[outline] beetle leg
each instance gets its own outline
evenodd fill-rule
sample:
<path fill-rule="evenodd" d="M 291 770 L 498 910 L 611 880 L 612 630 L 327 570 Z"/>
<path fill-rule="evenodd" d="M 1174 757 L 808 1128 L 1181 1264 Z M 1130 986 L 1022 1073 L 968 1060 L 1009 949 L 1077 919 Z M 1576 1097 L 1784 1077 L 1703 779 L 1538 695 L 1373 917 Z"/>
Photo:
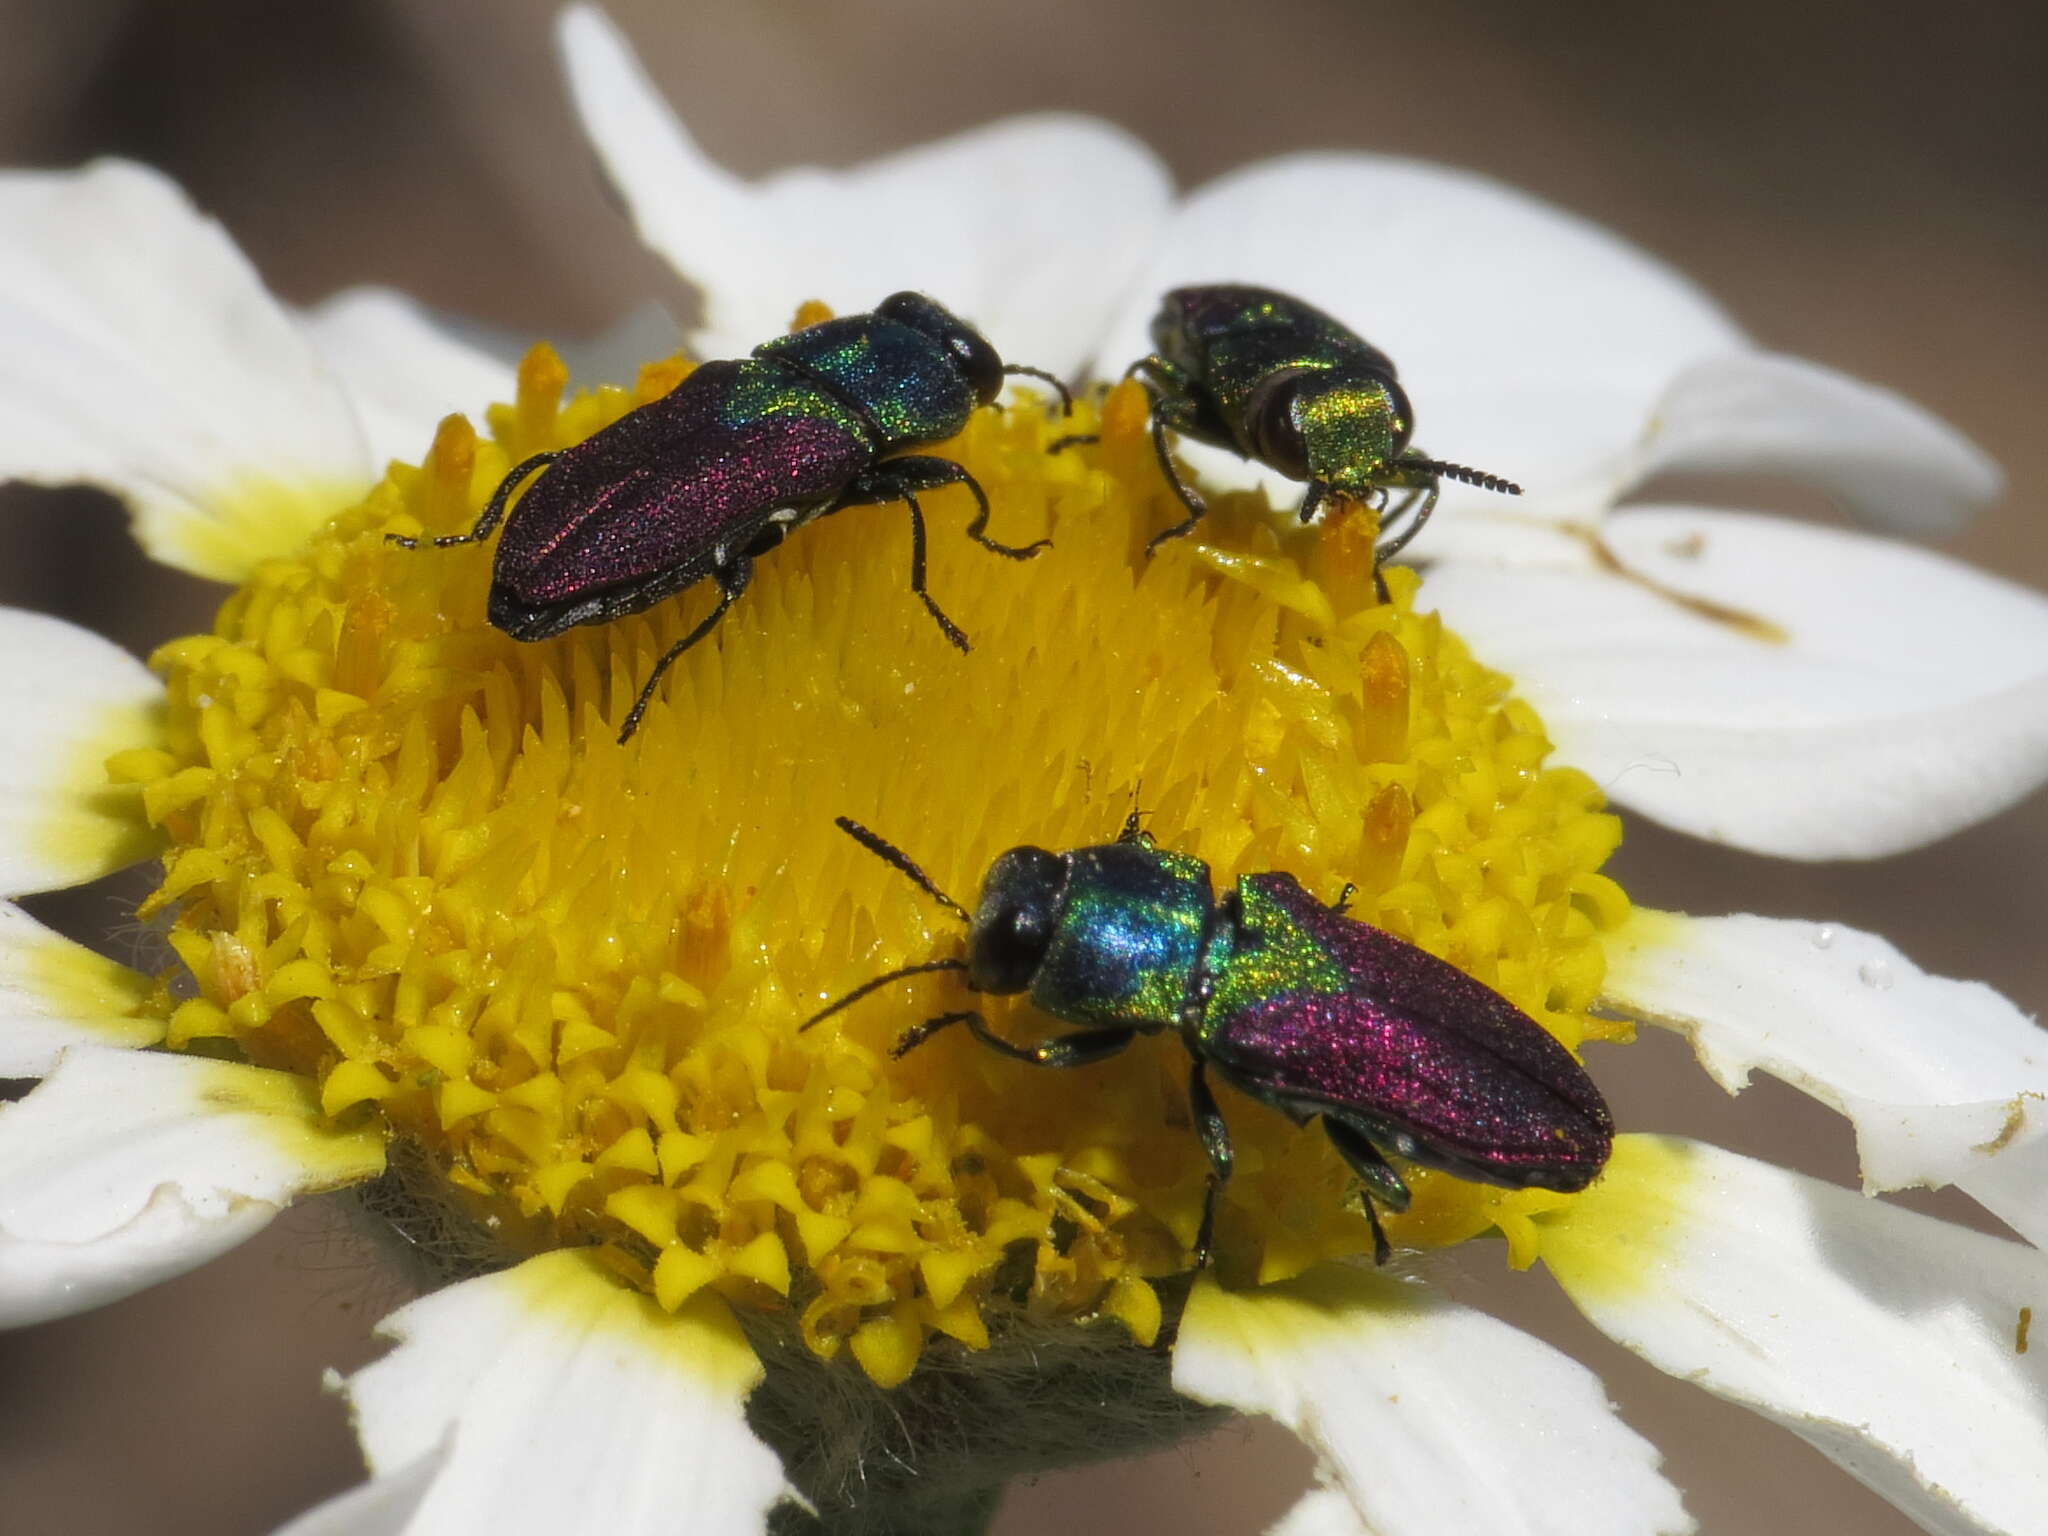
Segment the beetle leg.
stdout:
<path fill-rule="evenodd" d="M 972 481 L 960 467 L 939 459 L 915 457 L 888 461 L 853 481 L 836 506 L 879 504 L 901 499 L 910 510 L 912 541 L 911 585 L 950 642 L 963 652 L 971 650 L 967 637 L 939 607 L 926 588 L 926 531 L 922 511 L 914 492 L 953 482 L 944 472 Z"/>
<path fill-rule="evenodd" d="M 534 468 L 553 462 L 564 450 L 552 450 L 533 455 L 515 466 L 502 480 L 474 527 L 466 534 L 437 537 L 428 542 L 438 548 L 480 542 L 489 536 L 504 516 L 512 492 Z M 387 534 L 386 541 L 408 549 L 417 549 L 421 541 L 415 537 Z"/>
<path fill-rule="evenodd" d="M 1186 393 L 1190 381 L 1185 371 L 1167 359 L 1156 354 L 1151 354 L 1137 359 L 1126 370 L 1123 376 L 1125 380 L 1137 378 L 1150 389 L 1173 394 Z"/>
<path fill-rule="evenodd" d="M 1311 521 L 1328 493 L 1328 487 L 1323 481 L 1311 481 L 1297 512 L 1298 522 L 1305 525 Z"/>
<path fill-rule="evenodd" d="M 1154 536 L 1147 544 L 1147 553 L 1154 552 L 1163 541 L 1187 534 L 1206 514 L 1207 508 L 1201 497 L 1183 480 L 1173 464 L 1165 441 L 1169 415 L 1188 416 L 1187 401 L 1190 382 L 1186 372 L 1161 356 L 1151 355 L 1135 360 L 1122 375 L 1126 381 L 1136 377 L 1153 398 L 1151 433 L 1155 456 L 1163 474 L 1188 513 L 1183 520 Z M 1057 439 L 1048 450 L 1056 453 L 1069 446 L 1100 441 L 1099 434 L 1080 434 Z"/>
<path fill-rule="evenodd" d="M 1357 1128 L 1326 1113 L 1322 1120 L 1324 1130 L 1344 1161 L 1365 1187 L 1361 1192 L 1361 1201 L 1374 1236 L 1376 1264 L 1385 1265 L 1392 1253 L 1374 1203 L 1375 1196 L 1397 1212 L 1406 1211 L 1410 1202 L 1410 1193 L 1405 1183 L 1372 1142 Z"/>
<path fill-rule="evenodd" d="M 1154 552 L 1163 541 L 1187 535 L 1207 513 L 1206 504 L 1198 494 L 1182 480 L 1171 459 L 1166 442 L 1166 423 L 1160 411 L 1155 408 L 1151 424 L 1151 435 L 1156 457 L 1163 474 L 1187 511 L 1185 519 L 1153 536 L 1147 543 L 1147 554 Z"/>
<path fill-rule="evenodd" d="M 982 547 L 1007 558 L 1022 560 L 1033 557 L 1051 544 L 1050 538 L 1042 538 L 1024 546 L 1010 546 L 988 537 L 985 530 L 991 515 L 991 506 L 985 490 L 973 476 L 958 466 L 948 466 L 957 470 L 960 481 L 968 487 L 976 500 L 978 508 L 977 514 L 966 529 L 967 536 Z"/>
<path fill-rule="evenodd" d="M 1207 1083 L 1204 1063 L 1198 1059 L 1192 1066 L 1189 1081 L 1189 1099 L 1195 1126 L 1211 1164 L 1211 1169 L 1194 1251 L 1194 1262 L 1197 1269 L 1206 1268 L 1210 1260 L 1216 1203 L 1222 1188 L 1230 1178 L 1234 1160 L 1229 1132 Z"/>
<path fill-rule="evenodd" d="M 740 555 L 712 572 L 721 589 L 720 601 L 698 625 L 663 654 L 639 692 L 617 739 L 622 746 L 636 731 L 662 677 L 680 656 L 710 633 L 730 606 L 745 590 L 751 578 L 753 562 L 745 555 Z"/>
<path fill-rule="evenodd" d="M 963 653 L 972 649 L 967 637 L 943 611 L 929 593 L 926 584 L 926 529 L 921 508 L 914 494 L 905 490 L 902 498 L 909 508 L 912 534 L 912 561 L 910 583 L 912 590 L 922 601 L 949 641 Z"/>
<path fill-rule="evenodd" d="M 1399 487 L 1404 493 L 1399 501 L 1383 514 L 1380 523 L 1380 531 L 1383 538 L 1391 538 L 1402 522 L 1409 517 L 1429 487 L 1421 484 Z"/>
<path fill-rule="evenodd" d="M 1412 488 L 1423 492 L 1421 504 L 1410 522 L 1398 533 L 1381 545 L 1376 556 L 1378 563 L 1383 564 L 1390 560 L 1409 544 L 1428 521 L 1436 506 L 1440 493 L 1440 481 L 1435 475 L 1431 475 L 1422 481 L 1413 483 Z M 1405 499 L 1400 511 L 1405 514 L 1410 503 Z"/>
<path fill-rule="evenodd" d="M 1101 439 L 1100 433 L 1086 433 L 1065 435 L 1052 441 L 1047 448 L 1048 454 L 1057 454 L 1071 447 L 1099 443 Z"/>
<path fill-rule="evenodd" d="M 1035 1065 L 1058 1068 L 1086 1066 L 1104 1060 L 1128 1047 L 1138 1031 L 1123 1027 L 1084 1030 L 1046 1040 L 1032 1046 L 1020 1046 L 993 1033 L 977 1011 L 959 1011 L 929 1019 L 907 1031 L 891 1052 L 899 1058 L 943 1029 L 963 1022 L 979 1042 L 1000 1054 Z"/>
<path fill-rule="evenodd" d="M 1011 559 L 1028 559 L 1050 545 L 1050 539 L 1040 539 L 1022 547 L 1006 545 L 989 537 L 985 531 L 993 509 L 984 489 L 965 467 L 946 459 L 929 456 L 912 456 L 887 460 L 856 481 L 845 504 L 887 501 L 905 497 L 917 491 L 931 491 L 955 484 L 965 484 L 977 502 L 977 513 L 966 530 L 968 537 L 988 550 Z"/>

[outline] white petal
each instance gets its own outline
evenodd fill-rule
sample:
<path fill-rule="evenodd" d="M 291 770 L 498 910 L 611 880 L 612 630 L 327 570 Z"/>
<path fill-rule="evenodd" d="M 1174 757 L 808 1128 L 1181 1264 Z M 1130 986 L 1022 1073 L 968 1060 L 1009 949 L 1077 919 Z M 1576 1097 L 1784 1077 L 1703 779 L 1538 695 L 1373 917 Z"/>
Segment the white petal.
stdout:
<path fill-rule="evenodd" d="M 1802 859 L 1874 858 L 1932 842 L 2018 802 L 2048 778 L 2048 599 L 1931 552 L 1854 532 L 1743 514 L 1644 507 L 1611 518 L 1602 539 L 1618 570 L 1500 569 L 1460 561 L 1432 569 L 1422 594 L 1487 664 L 1508 672 L 1546 721 L 1561 760 L 1585 769 L 1619 803 L 1684 832 L 1755 851 Z"/>
<path fill-rule="evenodd" d="M 364 426 L 373 464 L 394 460 L 419 464 L 442 417 L 459 411 L 480 424 L 487 404 L 512 399 L 515 387 L 515 367 L 456 337 L 408 297 L 391 289 L 358 287 L 332 295 L 303 318 L 323 358 L 341 380 Z"/>
<path fill-rule="evenodd" d="M 747 1429 L 742 1408 L 762 1369 L 721 1301 L 706 1296 L 673 1316 L 607 1277 L 586 1252 L 570 1250 L 543 1255 L 508 1271 L 448 1288 L 405 1307 L 379 1326 L 399 1347 L 347 1381 L 358 1432 L 373 1472 L 383 1477 L 449 1442 L 452 1449 L 406 1531 L 414 1536 L 514 1536 L 588 1530 L 619 1536 L 760 1532 L 768 1510 L 789 1495 L 778 1459 Z"/>
<path fill-rule="evenodd" d="M 288 551 L 368 485 L 369 465 L 357 422 L 340 388 L 290 314 L 267 293 L 253 268 L 218 225 L 200 215 L 172 182 L 142 166 L 106 160 L 77 173 L 14 172 L 0 175 L 0 439 L 0 478 L 100 484 L 128 500 L 142 546 L 159 560 L 214 579 L 237 580 L 265 556 Z"/>
<path fill-rule="evenodd" d="M 2038 1247 L 2048 1249 L 2048 1135 L 2039 1134 L 2045 1112 L 2038 1100 L 2026 1103 L 2024 1122 L 2014 1115 L 2000 1128 L 1996 1155 L 1957 1181 L 1958 1186 Z"/>
<path fill-rule="evenodd" d="M 1819 482 L 1865 520 L 1890 531 L 1930 535 L 1956 531 L 1999 495 L 2004 481 L 1996 463 L 1962 435 L 1900 395 L 1801 359 L 1746 351 L 1704 360 L 1680 374 L 1658 404 L 1633 480 L 1664 471 L 1718 471 L 1784 474 Z"/>
<path fill-rule="evenodd" d="M 920 288 L 981 328 L 1006 359 L 1070 375 L 1087 358 L 1166 216 L 1170 188 L 1163 166 L 1139 141 L 1100 120 L 1052 113 L 1009 119 L 843 171 L 798 168 L 749 184 L 709 160 L 680 125 L 613 24 L 592 6 L 565 11 L 559 34 L 576 108 L 647 243 L 703 294 L 704 315 L 691 340 L 700 357 L 739 356 L 786 329 L 799 302 L 818 298 L 840 313 L 865 311 L 899 288 Z"/>
<path fill-rule="evenodd" d="M 1203 1277 L 1190 1294 L 1174 1350 L 1173 1385 L 1181 1394 L 1268 1415 L 1292 1429 L 1317 1452 L 1323 1484 L 1343 1494 L 1366 1529 L 1381 1536 L 1642 1536 L 1695 1529 L 1675 1490 L 1657 1473 L 1658 1452 L 1615 1417 L 1597 1377 L 1549 1346 L 1485 1315 L 1411 1285 L 1336 1266 L 1325 1266 L 1291 1283 L 1232 1293 Z M 1568 1502 L 1532 1496 L 1533 1491 L 1561 1486 L 1575 1491 Z"/>
<path fill-rule="evenodd" d="M 1332 1489 L 1316 1488 L 1303 1495 L 1276 1524 L 1268 1529 L 1267 1536 L 1375 1536 L 1344 1496 Z"/>
<path fill-rule="evenodd" d="M 70 1046 L 136 1047 L 154 1044 L 164 1035 L 164 1022 L 139 1011 L 153 984 L 150 979 L 48 929 L 12 903 L 0 901 L 0 1078 L 39 1077 L 51 1071 L 62 1051 Z"/>
<path fill-rule="evenodd" d="M 1463 516 L 1598 516 L 1638 452 L 1637 440 L 1661 394 L 1686 365 L 1743 346 L 1742 335 L 1714 304 L 1682 276 L 1598 226 L 1490 180 L 1445 167 L 1359 154 L 1302 154 L 1235 172 L 1198 190 L 1180 211 L 1112 327 L 1097 368 L 1109 377 L 1151 350 L 1148 326 L 1162 292 L 1188 283 L 1243 282 L 1278 288 L 1329 311 L 1395 360 L 1419 421 L 1417 443 L 1429 453 L 1518 481 L 1529 494 L 1516 500 L 1449 483 L 1427 538 L 1432 555 L 1449 555 Z M 1302 487 L 1273 477 L 1260 481 L 1291 506 Z M 1253 472 L 1241 465 L 1227 484 L 1253 484 Z"/>
<path fill-rule="evenodd" d="M 19 1325 L 82 1311 L 196 1267 L 256 1233 L 293 1197 L 374 1177 L 384 1165 L 382 1138 L 373 1132 L 335 1132 L 320 1115 L 313 1083 L 294 1074 L 154 1052 L 78 1048 L 67 1051 L 46 1080 L 19 1103 L 0 1107 L 0 1325 Z"/>
<path fill-rule="evenodd" d="M 0 608 L 0 893 L 13 895 L 67 887 L 100 877 L 149 855 L 159 842 L 144 820 L 139 793 L 109 785 L 104 760 L 120 750 L 154 743 L 163 685 L 138 660 L 87 630 L 44 615 Z"/>
<path fill-rule="evenodd" d="M 2048 1502 L 2048 1350 L 2019 1351 L 2023 1309 L 2040 1309 L 2048 1295 L 2048 1254 L 1953 1226 L 1707 1146 L 1671 1139 L 1624 1135 L 1605 1176 L 1568 1207 L 1542 1219 L 1542 1258 L 1595 1326 L 1660 1368 L 1787 1426 L 1932 1532 L 2037 1534 Z"/>
<path fill-rule="evenodd" d="M 1847 1115 L 1855 1125 L 1866 1191 L 1957 1183 L 1971 1190 L 1972 1175 L 2048 1133 L 2048 1033 L 1988 985 L 1927 975 L 1881 937 L 1835 925 L 1742 916 L 1703 919 L 1639 909 L 1609 942 L 1604 1002 L 1620 1012 L 1685 1033 L 1709 1073 L 1732 1094 L 1760 1067 Z M 2048 1246 L 2048 1189 L 2036 1184 L 2019 1204 L 1990 1209 L 2039 1246 Z"/>
<path fill-rule="evenodd" d="M 452 1446 L 445 1441 L 404 1466 L 355 1487 L 315 1507 L 278 1530 L 273 1536 L 403 1536 L 447 1461 Z"/>
<path fill-rule="evenodd" d="M 1333 1489 L 1310 1489 L 1294 1501 L 1294 1506 L 1266 1531 L 1266 1536 L 1375 1536 L 1360 1519 L 1350 1500 Z"/>

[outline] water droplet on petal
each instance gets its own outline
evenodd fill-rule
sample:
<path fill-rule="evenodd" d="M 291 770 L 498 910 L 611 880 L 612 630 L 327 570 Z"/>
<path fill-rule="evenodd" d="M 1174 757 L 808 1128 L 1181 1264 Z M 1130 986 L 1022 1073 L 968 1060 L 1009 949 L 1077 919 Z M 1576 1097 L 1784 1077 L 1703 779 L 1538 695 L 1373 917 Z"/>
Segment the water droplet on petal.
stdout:
<path fill-rule="evenodd" d="M 1867 986 L 1880 991 L 1889 989 L 1893 982 L 1893 971 L 1889 962 L 1881 958 L 1866 962 L 1859 967 L 1858 972 L 1859 979 Z"/>
<path fill-rule="evenodd" d="M 1835 938 L 1835 929 L 1830 925 L 1820 925 L 1813 930 L 1811 936 L 1811 942 L 1816 949 L 1827 950 L 1832 946 Z"/>

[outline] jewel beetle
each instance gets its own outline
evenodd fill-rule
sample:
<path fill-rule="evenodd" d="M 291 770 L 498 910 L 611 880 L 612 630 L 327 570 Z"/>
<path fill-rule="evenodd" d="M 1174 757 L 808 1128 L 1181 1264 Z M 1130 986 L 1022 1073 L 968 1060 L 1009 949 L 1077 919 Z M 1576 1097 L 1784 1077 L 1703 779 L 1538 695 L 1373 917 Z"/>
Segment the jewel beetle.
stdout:
<path fill-rule="evenodd" d="M 432 539 L 437 548 L 483 541 L 504 522 L 494 559 L 487 618 L 515 640 L 533 641 L 636 613 L 709 577 L 721 594 L 712 611 L 659 658 L 630 710 L 618 740 L 632 736 L 664 672 L 712 630 L 751 580 L 753 561 L 811 520 L 847 507 L 901 501 L 909 508 L 912 538 L 910 584 L 948 640 L 964 652 L 969 641 L 925 589 L 926 533 L 918 493 L 963 483 L 978 502 L 967 536 L 997 554 L 1020 560 L 1040 552 L 1047 540 L 1016 548 L 987 536 L 988 496 L 965 468 L 945 458 L 905 452 L 958 434 L 975 408 L 994 402 L 1007 375 L 1028 374 L 1067 392 L 1053 375 L 1022 365 L 1005 365 L 988 340 L 932 299 L 911 291 L 886 297 L 873 312 L 832 318 L 768 341 L 745 359 L 705 362 L 666 395 L 630 412 L 575 446 L 532 455 L 509 470 L 469 533 Z M 414 549 L 420 540 L 391 534 L 390 541 Z M 540 470 L 516 505 L 512 495 Z"/>
<path fill-rule="evenodd" d="M 1410 1191 L 1388 1157 L 1496 1186 L 1577 1192 L 1597 1177 L 1609 1157 L 1615 1125 L 1601 1093 L 1571 1053 L 1503 996 L 1439 958 L 1316 899 L 1288 873 L 1247 874 L 1218 897 L 1203 860 L 1159 849 L 1131 817 L 1116 842 L 1058 853 L 1027 845 L 1008 850 L 991 865 L 971 915 L 896 847 L 844 816 L 836 824 L 968 924 L 967 956 L 910 964 L 864 983 L 807 1020 L 806 1029 L 904 976 L 959 971 L 974 993 L 1027 995 L 1035 1007 L 1079 1029 L 1026 1047 L 1000 1038 L 974 1009 L 945 1012 L 910 1029 L 894 1048 L 898 1057 L 956 1023 L 1002 1055 L 1045 1067 L 1084 1067 L 1122 1051 L 1140 1036 L 1176 1030 L 1191 1058 L 1189 1105 L 1211 1167 L 1195 1262 L 1207 1263 L 1217 1194 L 1232 1172 L 1231 1139 L 1207 1081 L 1209 1073 L 1302 1124 L 1315 1118 L 1357 1179 L 1381 1264 L 1390 1253 L 1374 1202 L 1405 1211 Z"/>
<path fill-rule="evenodd" d="M 1382 563 L 1404 548 L 1434 511 L 1443 478 L 1517 496 L 1522 488 L 1495 475 L 1427 457 L 1410 444 L 1415 417 L 1392 360 L 1328 314 L 1284 293 L 1252 285 L 1220 284 L 1178 288 L 1165 294 L 1150 327 L 1155 351 L 1130 367 L 1152 399 L 1151 434 L 1157 461 L 1187 513 L 1183 520 L 1153 537 L 1149 547 L 1190 532 L 1208 510 L 1200 495 L 1179 476 L 1167 452 L 1167 431 L 1236 452 L 1308 485 L 1298 515 L 1305 524 L 1331 494 L 1374 500 L 1382 507 L 1394 489 L 1407 493 L 1383 518 Z"/>

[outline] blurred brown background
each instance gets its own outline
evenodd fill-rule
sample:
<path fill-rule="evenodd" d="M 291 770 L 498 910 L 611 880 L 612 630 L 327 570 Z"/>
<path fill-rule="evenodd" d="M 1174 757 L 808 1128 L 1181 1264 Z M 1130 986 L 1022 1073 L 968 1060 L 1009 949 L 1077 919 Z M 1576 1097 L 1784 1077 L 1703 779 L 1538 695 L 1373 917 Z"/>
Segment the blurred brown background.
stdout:
<path fill-rule="evenodd" d="M 1028 5 L 614 3 L 612 8 L 706 146 L 740 172 L 863 158 L 1013 111 L 1058 106 L 1104 114 L 1149 139 L 1186 186 L 1246 160 L 1303 146 L 1363 147 L 1437 158 L 1484 170 L 1606 222 L 1696 276 L 1764 342 L 1902 389 L 1971 432 L 2011 473 L 2007 502 L 1954 545 L 1973 562 L 2048 588 L 2038 512 L 2048 474 L 2040 82 L 2048 9 L 2024 3 L 1922 7 L 1728 0 L 1717 6 L 1342 3 L 1338 0 L 1040 0 Z M 554 70 L 547 0 L 338 0 L 312 7 L 244 0 L 0 0 L 0 163 L 64 165 L 107 152 L 165 167 L 232 230 L 281 294 L 304 302 L 349 282 L 382 281 L 518 333 L 588 333 L 647 297 L 687 302 L 600 195 Z M 316 1206 L 216 1266 L 106 1311 L 0 1341 L 0 1521 L 18 1533 L 258 1533 L 360 1474 L 340 1406 L 317 1391 L 320 1369 L 369 1359 L 368 1326 L 400 1293 Z M 2048 805 L 2041 798 L 1939 848 L 1874 866 L 1774 866 L 1636 826 L 1618 873 L 1652 905 L 1826 917 L 1885 932 L 1931 971 L 1987 978 L 2032 1010 L 2048 998 L 2040 934 L 2048 887 Z M 1785 1433 L 1668 1380 L 1591 1337 L 1540 1276 L 1497 1277 L 1479 1254 L 1465 1291 L 1590 1360 L 1714 1533 L 1892 1536 L 1909 1525 Z M 1263 1529 L 1301 1485 L 1307 1461 L 1283 1435 L 1240 1429 L 1145 1462 L 1048 1479 L 1013 1496 L 999 1530 L 1218 1535 Z M 141 651 L 207 621 L 213 590 L 147 567 L 125 542 L 118 512 L 90 495 L 0 492 L 0 601 L 66 614 Z M 1682 1047 L 1662 1037 L 1601 1064 L 1623 1122 L 1676 1129 L 1853 1182 L 1847 1126 L 1766 1082 L 1732 1104 L 1703 1083 Z M 118 892 L 102 888 L 36 906 L 84 937 L 119 923 Z M 1796 490 L 1720 487 L 1736 503 L 1828 516 Z M 1966 1202 L 1923 1197 L 1906 1203 L 1976 1220 Z"/>

